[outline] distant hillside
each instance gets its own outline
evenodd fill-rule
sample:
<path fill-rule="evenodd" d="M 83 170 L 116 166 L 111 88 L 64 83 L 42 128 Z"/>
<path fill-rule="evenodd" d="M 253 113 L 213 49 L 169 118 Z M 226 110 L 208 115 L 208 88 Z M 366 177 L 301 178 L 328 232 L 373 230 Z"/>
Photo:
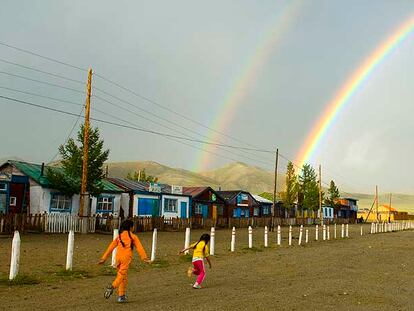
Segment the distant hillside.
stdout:
<path fill-rule="evenodd" d="M 194 186 L 210 186 L 215 189 L 217 189 L 218 185 L 215 180 L 209 178 L 187 170 L 181 169 L 173 168 L 151 161 L 144 161 L 140 162 L 118 162 L 108 163 L 109 173 L 109 177 L 116 177 L 125 178 L 129 172 L 132 172 L 145 169 L 146 174 L 158 177 L 159 178 L 159 182 L 173 185 Z"/>
<path fill-rule="evenodd" d="M 414 213 L 414 195 L 404 194 L 392 194 L 392 207 L 396 208 L 399 211 L 405 211 L 410 213 Z M 349 193 L 344 192 L 340 194 L 345 197 L 350 197 L 358 199 L 358 206 L 361 208 L 371 208 L 374 200 L 374 194 Z M 389 193 L 379 194 L 379 205 L 385 204 L 389 205 L 390 196 Z"/>

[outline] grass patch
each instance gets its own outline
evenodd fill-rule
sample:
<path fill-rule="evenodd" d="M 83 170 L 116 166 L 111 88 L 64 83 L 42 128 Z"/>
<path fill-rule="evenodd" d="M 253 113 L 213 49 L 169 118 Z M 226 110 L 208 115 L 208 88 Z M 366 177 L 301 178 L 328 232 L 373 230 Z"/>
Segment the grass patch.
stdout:
<path fill-rule="evenodd" d="M 0 283 L 1 285 L 12 286 L 31 285 L 35 285 L 40 283 L 39 279 L 29 275 L 18 275 L 17 277 L 12 280 L 10 280 L 7 278 L 2 278 L 0 279 Z"/>
<path fill-rule="evenodd" d="M 192 255 L 190 254 L 186 254 L 182 256 L 180 256 L 180 260 L 183 262 L 192 262 Z"/>
<path fill-rule="evenodd" d="M 166 268 L 170 266 L 169 262 L 167 260 L 163 259 L 158 259 L 160 260 L 155 260 L 155 261 L 151 263 L 151 267 L 156 268 Z"/>
<path fill-rule="evenodd" d="M 56 273 L 55 274 L 56 276 L 71 280 L 72 279 L 82 279 L 91 278 L 92 276 L 89 272 L 82 270 L 75 270 L 69 271 L 71 270 L 65 270 L 63 269 Z"/>

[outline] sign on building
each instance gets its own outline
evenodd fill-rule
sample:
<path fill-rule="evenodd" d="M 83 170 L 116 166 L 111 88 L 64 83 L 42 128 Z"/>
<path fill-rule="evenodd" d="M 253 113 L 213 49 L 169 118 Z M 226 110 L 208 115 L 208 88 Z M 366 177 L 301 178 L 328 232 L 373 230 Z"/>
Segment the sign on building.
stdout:
<path fill-rule="evenodd" d="M 183 188 L 182 186 L 172 185 L 171 188 L 171 193 L 173 194 L 177 194 L 181 195 L 183 192 Z"/>
<path fill-rule="evenodd" d="M 160 193 L 162 192 L 161 186 L 157 183 L 150 183 L 149 186 L 148 192 L 149 190 L 149 192 Z"/>

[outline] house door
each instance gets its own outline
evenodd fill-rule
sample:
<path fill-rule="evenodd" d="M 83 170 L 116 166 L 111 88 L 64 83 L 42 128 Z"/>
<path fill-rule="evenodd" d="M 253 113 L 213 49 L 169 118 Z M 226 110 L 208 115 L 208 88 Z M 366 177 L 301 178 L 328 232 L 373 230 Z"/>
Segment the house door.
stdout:
<path fill-rule="evenodd" d="M 202 212 L 203 218 L 208 218 L 208 205 L 202 205 Z"/>
<path fill-rule="evenodd" d="M 187 202 L 181 202 L 181 215 L 180 213 L 181 217 L 182 218 L 187 218 Z"/>
<path fill-rule="evenodd" d="M 157 199 L 143 198 L 139 198 L 138 201 L 138 216 L 159 216 L 159 202 Z"/>

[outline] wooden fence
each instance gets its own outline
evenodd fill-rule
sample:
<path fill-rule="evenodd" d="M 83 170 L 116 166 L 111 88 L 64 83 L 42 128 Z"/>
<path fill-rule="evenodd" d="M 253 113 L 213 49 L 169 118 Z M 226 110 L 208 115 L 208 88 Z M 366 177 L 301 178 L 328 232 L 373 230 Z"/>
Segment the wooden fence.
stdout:
<path fill-rule="evenodd" d="M 117 217 L 96 215 L 85 217 L 63 213 L 55 213 L 45 214 L 32 214 L 28 215 L 24 214 L 0 214 L 0 234 L 9 234 L 16 230 L 23 232 L 67 233 L 70 229 L 75 232 L 102 233 L 112 233 L 114 228 L 119 228 L 122 220 Z M 311 218 L 288 218 L 266 217 L 242 218 L 220 218 L 216 219 L 206 218 L 188 218 L 184 219 L 178 218 L 150 217 L 133 217 L 134 227 L 137 232 L 141 232 L 152 231 L 155 227 L 160 231 L 183 231 L 188 227 L 195 229 L 210 229 L 211 227 L 222 228 L 247 228 L 248 226 L 257 227 L 262 227 L 267 226 L 271 230 L 278 225 L 286 226 L 289 225 L 310 225 L 319 224 L 320 220 Z M 346 223 L 353 223 L 355 220 L 337 218 L 333 221 L 324 220 L 324 223 L 329 224 L 335 223 L 339 224 Z"/>

